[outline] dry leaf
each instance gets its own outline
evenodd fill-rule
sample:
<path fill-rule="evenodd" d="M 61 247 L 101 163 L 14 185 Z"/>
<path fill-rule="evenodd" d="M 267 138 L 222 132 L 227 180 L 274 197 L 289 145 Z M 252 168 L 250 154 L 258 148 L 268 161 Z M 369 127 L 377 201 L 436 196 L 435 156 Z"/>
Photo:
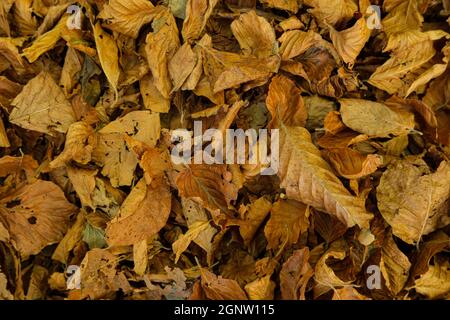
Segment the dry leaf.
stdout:
<path fill-rule="evenodd" d="M 223 278 L 220 276 L 218 276 L 203 268 L 201 270 L 201 284 L 207 298 L 214 300 L 247 300 L 246 293 L 242 290 L 237 282 L 233 280 Z"/>
<path fill-rule="evenodd" d="M 299 236 L 307 230 L 309 225 L 309 210 L 307 206 L 295 200 L 279 200 L 272 205 L 270 218 L 264 229 L 264 233 L 268 243 L 267 248 L 270 249 L 276 250 L 285 246 L 297 243 Z"/>
<path fill-rule="evenodd" d="M 305 293 L 309 279 L 313 276 L 314 272 L 308 261 L 310 255 L 308 247 L 302 249 L 296 250 L 282 266 L 280 273 L 280 286 L 282 298 L 288 300 L 305 300 Z"/>
<path fill-rule="evenodd" d="M 285 126 L 304 126 L 308 117 L 306 108 L 303 101 L 300 91 L 292 80 L 284 76 L 277 76 L 272 79 L 266 101 L 267 107 L 272 117 L 269 127 L 274 128 L 278 128 L 282 122 Z"/>
<path fill-rule="evenodd" d="M 66 99 L 64 94 L 60 87 L 56 84 L 54 80 L 50 74 L 46 72 L 42 72 L 26 84 L 20 94 L 13 100 L 12 105 L 15 107 L 10 115 L 9 120 L 13 123 L 24 128 L 52 135 L 55 131 L 65 133 L 73 122 L 75 122 L 75 116 L 70 103 Z"/>
<path fill-rule="evenodd" d="M 61 241 L 64 235 L 67 230 L 70 216 L 76 212 L 77 208 L 67 201 L 62 191 L 52 182 L 37 180 L 36 182 L 19 188 L 13 193 L 1 199 L 0 216 L 9 232 L 14 245 L 24 260 L 31 255 L 37 254 L 47 245 Z"/>
<path fill-rule="evenodd" d="M 105 20 L 104 27 L 124 34 L 135 39 L 136 39 L 142 26 L 152 21 L 157 11 L 151 2 L 147 0 L 111 0 L 104 6 L 102 11 L 99 13 L 98 18 Z"/>
<path fill-rule="evenodd" d="M 391 134 L 396 136 L 407 133 L 414 129 L 414 117 L 412 113 L 400 113 L 393 110 L 383 104 L 366 100 L 358 99 L 340 99 L 339 101 L 341 105 L 340 111 L 342 118 L 342 120 L 346 126 L 361 133 L 376 137 L 386 137 Z"/>
<path fill-rule="evenodd" d="M 289 198 L 298 200 L 335 216 L 349 228 L 356 224 L 363 228 L 368 228 L 369 222 L 372 216 L 365 209 L 364 200 L 353 196 L 349 192 L 332 172 L 328 164 L 321 158 L 319 150 L 312 144 L 310 135 L 306 129 L 299 127 L 283 127 L 280 134 L 280 168 L 278 174 L 281 180 L 281 186 L 286 188 L 286 193 Z"/>
<path fill-rule="evenodd" d="M 260 58 L 267 57 L 278 53 L 278 45 L 276 41 L 274 30 L 266 19 L 257 15 L 254 10 L 239 16 L 239 18 L 233 21 L 230 26 L 234 36 L 238 41 L 244 55 L 251 55 Z"/>
<path fill-rule="evenodd" d="M 113 246 L 130 245 L 149 239 L 161 230 L 166 223 L 169 216 L 171 205 L 171 196 L 169 187 L 163 178 L 158 181 L 153 181 L 151 185 L 146 185 L 145 180 L 141 178 L 125 200 L 115 218 L 109 222 L 106 230 L 107 240 L 108 244 Z"/>
<path fill-rule="evenodd" d="M 385 220 L 392 228 L 393 234 L 409 244 L 415 243 L 421 240 L 422 236 L 430 233 L 440 227 L 442 227 L 450 223 L 448 216 L 450 201 L 449 203 L 450 187 L 448 183 L 450 177 L 450 167 L 448 163 L 443 161 L 434 173 L 429 173 L 427 167 L 423 165 L 417 166 L 407 161 L 395 161 L 384 173 L 377 188 L 378 207 Z"/>

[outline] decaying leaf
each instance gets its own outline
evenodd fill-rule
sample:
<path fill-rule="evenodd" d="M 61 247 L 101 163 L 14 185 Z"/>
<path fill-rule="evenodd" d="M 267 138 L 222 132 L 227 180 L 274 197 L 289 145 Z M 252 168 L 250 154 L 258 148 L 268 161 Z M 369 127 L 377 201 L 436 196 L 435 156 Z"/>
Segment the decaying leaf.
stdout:
<path fill-rule="evenodd" d="M 9 120 L 13 123 L 24 128 L 52 135 L 55 131 L 65 133 L 73 122 L 75 122 L 75 116 L 71 106 L 60 87 L 56 83 L 50 74 L 46 72 L 42 72 L 27 83 L 19 95 L 13 100 L 12 104 L 14 108 L 10 115 Z"/>
<path fill-rule="evenodd" d="M 297 127 L 283 127 L 280 136 L 280 165 L 279 176 L 281 180 L 281 186 L 286 188 L 287 196 L 334 215 L 348 227 L 351 227 L 356 224 L 363 228 L 367 228 L 372 215 L 367 212 L 364 205 L 364 200 L 353 196 L 349 192 L 332 172 L 326 161 L 321 158 L 319 150 L 312 144 L 310 135 L 305 128 Z"/>
<path fill-rule="evenodd" d="M 280 278 L 281 294 L 283 299 L 292 300 L 305 300 L 305 292 L 309 279 L 313 276 L 314 272 L 308 261 L 310 254 L 308 248 L 304 248 L 295 251 L 289 259 L 284 263 L 280 272 Z"/>
<path fill-rule="evenodd" d="M 228 279 L 223 278 L 220 276 L 218 276 L 203 268 L 201 270 L 201 284 L 207 298 L 215 300 L 247 300 L 247 297 L 245 293 L 240 287 L 236 281 Z"/>
<path fill-rule="evenodd" d="M 26 258 L 31 255 L 39 253 L 44 247 L 50 244 L 59 242 L 63 237 L 68 227 L 68 223 L 70 216 L 76 212 L 77 208 L 66 200 L 63 192 L 52 182 L 37 180 L 36 182 L 19 188 L 13 193 L 5 197 L 0 200 L 0 217 L 8 230 L 15 247 L 20 253 L 22 258 Z"/>
<path fill-rule="evenodd" d="M 412 244 L 421 240 L 422 236 L 430 233 L 440 227 L 449 224 L 450 220 L 448 216 L 449 206 L 450 186 L 448 182 L 450 178 L 450 167 L 448 163 L 444 161 L 440 164 L 436 172 L 430 173 L 427 167 L 423 164 L 416 165 L 407 161 L 397 161 L 386 170 L 381 179 L 377 190 L 378 206 L 382 215 L 392 228 L 393 234 L 408 243 Z"/>
<path fill-rule="evenodd" d="M 131 245 L 150 238 L 156 234 L 166 223 L 170 212 L 171 204 L 171 195 L 167 184 L 162 178 L 158 181 L 153 181 L 151 185 L 147 185 L 142 178 L 135 186 L 130 194 L 124 201 L 116 216 L 108 225 L 106 232 L 108 244 L 113 245 Z"/>

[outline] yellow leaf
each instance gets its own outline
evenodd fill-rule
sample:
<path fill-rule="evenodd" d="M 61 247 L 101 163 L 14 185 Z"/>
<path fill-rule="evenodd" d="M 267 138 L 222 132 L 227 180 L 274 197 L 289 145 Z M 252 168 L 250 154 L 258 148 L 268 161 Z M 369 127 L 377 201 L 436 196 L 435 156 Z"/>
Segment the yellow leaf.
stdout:
<path fill-rule="evenodd" d="M 157 10 L 149 0 L 112 0 L 107 3 L 97 17 L 105 20 L 104 27 L 124 34 L 134 39 L 136 39 L 142 26 L 152 21 L 157 11 Z"/>
<path fill-rule="evenodd" d="M 367 26 L 367 22 L 365 18 L 359 18 L 356 22 L 352 27 L 339 32 L 330 26 L 330 37 L 332 41 L 334 46 L 342 59 L 348 64 L 351 69 L 357 57 L 363 48 L 365 44 L 369 39 L 371 32 Z"/>
<path fill-rule="evenodd" d="M 32 63 L 38 59 L 41 55 L 50 50 L 54 48 L 57 43 L 61 38 L 61 32 L 68 27 L 66 25 L 67 20 L 67 16 L 63 17 L 53 29 L 41 35 L 33 42 L 31 46 L 23 50 L 23 55 L 27 58 L 30 63 Z"/>
<path fill-rule="evenodd" d="M 62 264 L 66 264 L 70 253 L 81 239 L 83 235 L 83 231 L 85 227 L 86 220 L 85 218 L 85 214 L 82 209 L 78 214 L 75 222 L 70 228 L 64 236 L 64 238 L 60 241 L 53 254 L 51 259 L 61 262 Z"/>
<path fill-rule="evenodd" d="M 448 260 L 440 259 L 434 259 L 434 265 L 428 265 L 428 271 L 415 281 L 415 285 L 414 286 L 417 292 L 428 297 L 429 299 L 443 298 L 447 297 L 450 292 L 450 265 Z"/>
<path fill-rule="evenodd" d="M 240 226 L 240 233 L 243 239 L 245 244 L 248 246 L 253 239 L 257 231 L 269 213 L 272 206 L 272 204 L 266 197 L 261 197 L 249 205 L 248 211 L 246 214 L 245 219 L 235 221 Z"/>
<path fill-rule="evenodd" d="M 360 99 L 340 99 L 339 101 L 341 105 L 340 111 L 343 122 L 347 127 L 364 134 L 375 137 L 387 137 L 391 134 L 396 136 L 408 133 L 415 128 L 414 114 L 407 112 L 400 113 L 395 111 L 381 103 Z"/>
<path fill-rule="evenodd" d="M 265 18 L 258 16 L 253 10 L 251 11 L 240 15 L 238 19 L 234 20 L 231 24 L 231 29 L 235 38 L 237 39 L 244 55 L 252 55 L 258 57 L 258 58 L 267 57 L 278 53 L 278 46 L 273 28 Z"/>
<path fill-rule="evenodd" d="M 218 1 L 219 0 L 187 0 L 186 9 L 186 17 L 184 20 L 182 30 L 182 35 L 185 42 L 190 42 L 197 39 L 201 36 L 202 32 Z"/>
<path fill-rule="evenodd" d="M 408 259 L 406 255 L 398 248 L 391 234 L 389 233 L 386 238 L 382 246 L 381 252 L 380 269 L 382 274 L 385 281 L 386 286 L 391 292 L 394 296 L 398 294 L 404 287 L 409 275 L 409 271 L 411 264 Z"/>
<path fill-rule="evenodd" d="M 99 21 L 93 27 L 94 31 L 94 35 L 97 52 L 99 57 L 100 63 L 105 74 L 113 90 L 114 90 L 116 99 L 118 98 L 118 92 L 117 90 L 120 73 L 118 52 L 118 48 L 113 38 L 101 28 Z"/>
<path fill-rule="evenodd" d="M 267 248 L 276 250 L 281 249 L 285 246 L 297 243 L 300 234 L 306 232 L 309 226 L 309 210 L 306 205 L 294 200 L 279 200 L 272 205 L 270 218 L 264 229 L 264 233 L 268 243 Z"/>
<path fill-rule="evenodd" d="M 149 257 L 148 259 L 148 254 L 147 249 L 148 251 L 147 239 L 145 239 L 138 242 L 133 245 L 133 252 L 134 270 L 137 274 L 141 276 L 144 275 L 147 268 Z"/>
<path fill-rule="evenodd" d="M 149 239 L 160 231 L 165 225 L 170 214 L 171 202 L 171 194 L 168 185 L 164 179 L 160 179 L 153 181 L 151 185 L 146 185 L 144 178 L 139 180 L 123 203 L 117 215 L 109 222 L 106 231 L 108 245 L 117 246 L 132 245 L 140 241 Z"/>
<path fill-rule="evenodd" d="M 157 15 L 152 22 L 153 32 L 148 33 L 146 39 L 145 50 L 146 56 L 153 78 L 155 87 L 156 87 L 164 98 L 169 98 L 172 88 L 172 83 L 169 76 L 168 64 L 170 60 L 174 55 L 180 46 L 177 27 L 175 19 L 170 11 L 164 8 Z"/>
<path fill-rule="evenodd" d="M 304 4 L 314 8 L 308 10 L 318 21 L 322 22 L 326 22 L 334 26 L 339 22 L 345 22 L 351 19 L 354 13 L 358 11 L 358 8 L 355 2 L 351 0 L 304 0 Z"/>
<path fill-rule="evenodd" d="M 372 215 L 366 211 L 364 204 L 364 200 L 353 196 L 350 193 L 342 184 L 340 180 L 335 176 L 326 161 L 321 158 L 320 152 L 312 143 L 310 134 L 306 129 L 299 127 L 282 127 L 280 131 L 280 168 L 278 174 L 281 180 L 281 187 L 286 188 L 286 193 L 288 198 L 297 200 L 335 216 L 349 228 L 357 224 L 362 228 L 368 228 Z"/>
<path fill-rule="evenodd" d="M 184 234 L 179 237 L 172 245 L 172 249 L 175 254 L 175 263 L 177 263 L 182 253 L 187 249 L 191 242 L 195 240 L 198 236 L 210 226 L 209 221 L 197 221 L 190 225 L 188 231 Z"/>
<path fill-rule="evenodd" d="M 21 93 L 13 100 L 12 105 L 15 107 L 10 114 L 9 121 L 23 128 L 53 135 L 55 131 L 65 133 L 73 122 L 75 122 L 75 116 L 71 104 L 67 101 L 63 92 L 49 73 L 43 71 L 25 85 Z"/>
<path fill-rule="evenodd" d="M 420 241 L 421 237 L 434 231 L 439 227 L 443 227 L 450 223 L 450 219 L 448 213 L 450 209 L 449 205 L 450 186 L 447 181 L 450 181 L 450 166 L 446 161 L 442 161 L 435 173 L 429 173 L 428 165 L 422 164 L 418 166 L 405 160 L 406 161 L 396 161 L 384 172 L 377 189 L 378 207 L 383 217 L 392 228 L 393 234 L 409 244 L 413 244 Z"/>
<path fill-rule="evenodd" d="M 266 276 L 255 280 L 247 284 L 244 288 L 250 300 L 274 300 L 274 292 L 276 285 L 274 281 L 270 280 L 271 274 Z"/>

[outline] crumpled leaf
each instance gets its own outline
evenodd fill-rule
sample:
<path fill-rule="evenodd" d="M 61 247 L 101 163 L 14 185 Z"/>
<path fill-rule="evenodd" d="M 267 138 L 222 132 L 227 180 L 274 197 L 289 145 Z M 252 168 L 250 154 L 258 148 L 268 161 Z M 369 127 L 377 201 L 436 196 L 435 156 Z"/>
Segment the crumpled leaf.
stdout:
<path fill-rule="evenodd" d="M 324 152 L 325 158 L 331 163 L 333 167 L 339 175 L 348 179 L 357 179 L 371 174 L 377 170 L 379 166 L 381 166 L 383 162 L 381 157 L 377 155 L 364 155 L 360 153 L 349 148 L 340 148 L 338 149 L 329 149 Z"/>
<path fill-rule="evenodd" d="M 83 121 L 75 122 L 70 125 L 67 132 L 64 150 L 50 163 L 50 168 L 57 168 L 72 160 L 81 164 L 86 164 L 91 161 L 91 155 L 97 144 L 97 136 L 92 127 L 87 123 Z"/>
<path fill-rule="evenodd" d="M 239 226 L 239 230 L 245 244 L 248 246 L 253 239 L 257 231 L 269 213 L 272 206 L 272 203 L 265 197 L 259 198 L 249 205 L 248 210 L 245 214 L 245 218 L 237 220 L 236 222 Z"/>
<path fill-rule="evenodd" d="M 385 220 L 392 228 L 393 234 L 409 244 L 413 244 L 421 240 L 422 236 L 430 233 L 439 227 L 444 226 L 450 223 L 448 216 L 450 201 L 449 203 L 450 187 L 448 183 L 450 176 L 450 167 L 448 163 L 444 161 L 440 164 L 436 172 L 430 173 L 424 164 L 416 165 L 406 161 L 396 161 L 384 172 L 377 190 L 378 207 Z"/>
<path fill-rule="evenodd" d="M 343 260 L 346 256 L 346 252 L 341 246 L 342 244 L 338 242 L 333 243 L 333 244 L 320 258 L 317 262 L 315 267 L 315 271 L 314 278 L 317 284 L 314 290 L 316 296 L 319 296 L 324 293 L 332 289 L 334 290 L 338 287 L 347 286 L 352 282 L 348 281 L 344 281 L 338 277 L 335 273 L 332 268 L 327 265 L 327 260 L 331 258 L 339 260 Z"/>
<path fill-rule="evenodd" d="M 176 182 L 180 195 L 184 197 L 191 198 L 199 203 L 209 210 L 213 211 L 218 210 L 226 214 L 230 213 L 230 209 L 228 207 L 229 201 L 227 196 L 228 182 L 224 181 L 222 177 L 225 172 L 225 166 L 221 165 L 198 165 L 194 164 L 186 167 L 186 169 L 178 175 Z"/>
<path fill-rule="evenodd" d="M 117 99 L 118 82 L 120 74 L 118 50 L 116 43 L 110 35 L 103 30 L 99 22 L 97 22 L 93 28 L 94 32 L 95 41 L 99 59 L 103 70 L 111 86 L 115 93 Z"/>
<path fill-rule="evenodd" d="M 251 55 L 260 58 L 267 57 L 276 54 L 278 50 L 278 45 L 275 36 L 275 32 L 269 23 L 265 18 L 258 16 L 253 10 L 239 16 L 239 18 L 233 21 L 230 26 L 234 36 L 238 41 L 244 55 Z"/>
<path fill-rule="evenodd" d="M 157 181 L 153 181 L 151 185 L 147 185 L 144 179 L 139 180 L 123 203 L 115 218 L 109 222 L 106 231 L 107 240 L 108 244 L 114 246 L 131 245 L 150 238 L 160 231 L 166 223 L 170 213 L 171 203 L 171 194 L 166 181 L 162 178 Z"/>
<path fill-rule="evenodd" d="M 154 84 L 155 86 L 164 98 L 168 98 L 172 89 L 172 84 L 169 76 L 168 63 L 170 59 L 174 56 L 180 45 L 178 35 L 178 31 L 175 19 L 169 10 L 162 8 L 152 23 L 153 32 L 149 33 L 146 38 L 145 52 L 148 63 L 154 79 Z"/>
<path fill-rule="evenodd" d="M 234 280 L 226 279 L 218 276 L 203 268 L 201 270 L 201 284 L 207 298 L 214 300 L 247 300 L 247 297 L 244 291 L 240 287 L 238 283 Z"/>
<path fill-rule="evenodd" d="M 67 230 L 70 216 L 76 212 L 77 208 L 66 200 L 63 192 L 52 182 L 40 180 L 36 180 L 34 183 L 22 186 L 13 193 L 5 197 L 0 200 L 0 218 L 4 221 L 14 245 L 19 252 L 22 258 L 25 259 L 31 255 L 37 254 L 46 246 L 50 244 L 59 242 L 63 237 Z"/>
<path fill-rule="evenodd" d="M 366 211 L 364 204 L 364 200 L 353 196 L 349 192 L 332 172 L 326 161 L 321 158 L 319 150 L 312 144 L 310 135 L 306 129 L 299 127 L 282 127 L 280 134 L 280 166 L 278 175 L 281 180 L 281 186 L 286 188 L 286 193 L 289 198 L 297 200 L 333 215 L 335 216 L 349 228 L 356 224 L 363 228 L 367 228 L 372 215 Z"/>
<path fill-rule="evenodd" d="M 110 297 L 117 291 L 121 289 L 124 293 L 132 290 L 124 274 L 116 271 L 118 260 L 116 256 L 104 249 L 93 249 L 86 254 L 80 266 L 81 274 L 81 293 L 82 297 L 88 297 L 92 299 L 96 299 Z"/>
<path fill-rule="evenodd" d="M 415 281 L 414 287 L 417 292 L 426 296 L 431 299 L 434 299 L 442 297 L 444 298 L 449 295 L 450 289 L 450 274 L 449 261 L 445 259 L 434 259 L 434 265 L 429 265 L 428 271 Z"/>
<path fill-rule="evenodd" d="M 411 264 L 408 259 L 405 255 L 397 246 L 391 234 L 389 234 L 385 240 L 383 244 L 381 252 L 380 269 L 386 284 L 386 285 L 394 296 L 398 294 L 402 290 L 405 285 L 409 275 L 409 271 Z"/>
<path fill-rule="evenodd" d="M 245 286 L 245 290 L 250 300 L 273 300 L 274 296 L 274 292 L 276 285 L 274 281 L 270 280 L 271 276 L 267 274 L 267 276 L 255 280 L 249 283 Z"/>
<path fill-rule="evenodd" d="M 9 119 L 13 123 L 27 129 L 49 134 L 53 135 L 54 131 L 65 133 L 73 122 L 75 122 L 75 116 L 71 105 L 67 100 L 62 90 L 56 83 L 50 74 L 46 72 L 42 72 L 27 83 L 19 95 L 13 100 L 12 105 L 15 107 L 11 113 Z"/>
<path fill-rule="evenodd" d="M 186 219 L 189 228 L 193 227 L 194 224 L 199 223 L 208 223 L 204 230 L 200 231 L 198 235 L 192 241 L 202 248 L 207 254 L 207 260 L 210 261 L 213 250 L 213 238 L 216 234 L 217 230 L 209 224 L 209 218 L 203 207 L 194 201 L 186 198 L 182 198 L 181 201 L 183 213 Z"/>
<path fill-rule="evenodd" d="M 160 125 L 159 114 L 151 113 L 148 111 L 133 111 L 118 119 L 110 123 L 98 131 L 98 141 L 97 146 L 92 155 L 92 158 L 103 165 L 102 174 L 109 177 L 113 186 L 122 185 L 130 185 L 133 179 L 133 173 L 138 161 L 137 157 L 128 149 L 125 138 L 125 134 L 152 147 L 156 144 L 160 134 Z"/>
<path fill-rule="evenodd" d="M 268 243 L 267 248 L 276 250 L 287 245 L 294 244 L 298 241 L 299 236 L 307 230 L 309 225 L 309 210 L 307 206 L 295 200 L 279 200 L 272 205 L 270 218 L 264 229 L 264 233 Z"/>
<path fill-rule="evenodd" d="M 288 300 L 305 300 L 305 293 L 309 279 L 313 276 L 314 272 L 308 261 L 310 253 L 308 248 L 301 248 L 303 249 L 296 250 L 282 266 L 280 273 L 280 289 L 282 298 Z"/>
<path fill-rule="evenodd" d="M 185 42 L 189 42 L 197 39 L 201 36 L 202 32 L 218 1 L 216 0 L 187 0 L 186 9 L 186 17 L 184 20 L 182 30 L 182 35 Z"/>
<path fill-rule="evenodd" d="M 334 28 L 330 26 L 330 37 L 337 51 L 344 62 L 348 64 L 351 69 L 357 57 L 370 37 L 370 29 L 368 28 L 366 19 L 360 17 L 353 26 L 340 32 L 335 30 Z"/>
<path fill-rule="evenodd" d="M 134 39 L 136 39 L 142 26 L 152 21 L 157 11 L 151 2 L 147 0 L 110 0 L 104 7 L 97 17 L 105 20 L 104 27 L 124 34 Z"/>
<path fill-rule="evenodd" d="M 314 7 L 308 11 L 319 21 L 322 22 L 326 22 L 332 25 L 334 25 L 340 22 L 344 22 L 348 20 L 352 17 L 354 12 L 358 11 L 358 8 L 354 1 L 350 0 L 305 0 L 304 4 L 310 7 Z"/>
<path fill-rule="evenodd" d="M 304 126 L 307 118 L 307 111 L 302 98 L 300 89 L 298 89 L 294 82 L 285 76 L 277 76 L 272 79 L 269 87 L 269 91 L 266 100 L 266 104 L 267 108 L 271 114 L 272 118 L 268 126 L 272 128 L 277 128 L 282 123 L 287 126 Z"/>

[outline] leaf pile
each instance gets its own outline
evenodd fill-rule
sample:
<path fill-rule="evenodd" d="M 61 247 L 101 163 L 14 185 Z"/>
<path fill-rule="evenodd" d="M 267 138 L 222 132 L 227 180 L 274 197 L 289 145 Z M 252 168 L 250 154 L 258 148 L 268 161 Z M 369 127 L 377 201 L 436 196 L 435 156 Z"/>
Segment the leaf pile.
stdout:
<path fill-rule="evenodd" d="M 0 11 L 0 299 L 426 299 L 449 298 L 450 290 L 450 41 L 450 6 L 447 0 L 183 0 L 1 0 Z M 260 175 L 266 164 L 259 158 L 256 164 L 176 164 L 171 161 L 171 133 L 177 129 L 193 130 L 193 121 L 201 121 L 203 129 L 279 129 L 279 170 L 276 175 Z M 382 13 L 381 29 L 371 28 L 371 5 L 378 5 Z M 379 268 L 379 286 L 369 288 L 373 267 Z M 67 274 L 68 267 L 80 266 L 75 274 Z"/>

